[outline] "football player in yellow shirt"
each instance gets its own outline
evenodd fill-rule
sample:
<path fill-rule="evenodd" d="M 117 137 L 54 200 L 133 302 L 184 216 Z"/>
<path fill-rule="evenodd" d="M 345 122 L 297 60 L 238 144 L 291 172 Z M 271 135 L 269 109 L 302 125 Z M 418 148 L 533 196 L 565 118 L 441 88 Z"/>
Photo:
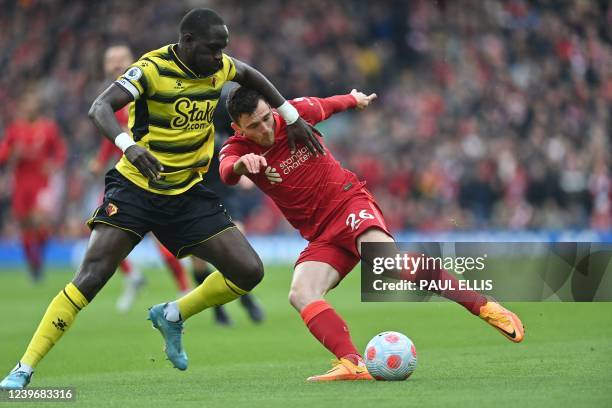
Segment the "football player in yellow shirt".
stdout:
<path fill-rule="evenodd" d="M 106 174 L 104 201 L 88 223 L 92 231 L 87 251 L 75 277 L 51 302 L 22 358 L 0 385 L 3 389 L 22 389 L 28 385 L 35 367 L 67 330 L 71 328 L 79 311 L 89 304 L 114 273 L 118 265 L 149 231 L 178 258 L 192 254 L 209 262 L 217 268 L 200 286 L 178 300 L 153 306 L 149 311 L 149 318 L 164 338 L 166 354 L 176 369 L 186 370 L 188 361 L 182 343 L 182 327 L 185 320 L 207 308 L 229 302 L 252 290 L 263 278 L 262 262 L 246 239 L 234 225 L 214 192 L 208 189 L 202 181 L 202 175 L 207 171 L 213 151 L 214 135 L 212 116 L 224 83 L 231 80 L 258 91 L 287 121 L 290 148 L 295 149 L 296 143 L 302 143 L 314 154 L 324 154 L 315 132 L 264 76 L 252 67 L 223 53 L 229 39 L 227 26 L 218 14 L 208 9 L 194 9 L 185 15 L 180 24 L 179 42 L 145 54 L 95 100 L 88 114 L 99 130 L 123 151 L 124 155 L 115 168 Z M 132 101 L 128 134 L 118 123 L 114 113 Z"/>

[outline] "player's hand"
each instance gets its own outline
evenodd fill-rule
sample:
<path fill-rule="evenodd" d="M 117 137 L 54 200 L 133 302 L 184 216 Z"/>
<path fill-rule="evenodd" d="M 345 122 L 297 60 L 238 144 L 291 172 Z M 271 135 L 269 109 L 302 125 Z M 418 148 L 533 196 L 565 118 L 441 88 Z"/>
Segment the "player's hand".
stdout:
<path fill-rule="evenodd" d="M 126 149 L 124 153 L 127 159 L 147 178 L 152 181 L 159 180 L 160 176 L 159 172 L 163 171 L 163 167 L 159 161 L 146 149 L 138 145 L 132 145 Z"/>
<path fill-rule="evenodd" d="M 256 174 L 260 172 L 263 168 L 267 167 L 267 162 L 265 157 L 251 153 L 242 156 L 234 163 L 233 168 L 235 173 L 240 175 L 249 174 Z"/>
<path fill-rule="evenodd" d="M 357 100 L 357 104 L 356 109 L 361 110 L 362 110 L 369 106 L 370 103 L 377 98 L 377 94 L 373 93 L 369 95 L 365 95 L 365 94 L 355 89 L 351 89 L 353 90 L 349 93 Z"/>
<path fill-rule="evenodd" d="M 324 149 L 317 136 L 322 136 L 320 132 L 314 127 L 305 121 L 300 117 L 292 124 L 287 126 L 287 136 L 291 153 L 295 153 L 297 143 L 301 143 L 305 145 L 311 153 L 315 156 L 319 154 L 325 155 Z"/>

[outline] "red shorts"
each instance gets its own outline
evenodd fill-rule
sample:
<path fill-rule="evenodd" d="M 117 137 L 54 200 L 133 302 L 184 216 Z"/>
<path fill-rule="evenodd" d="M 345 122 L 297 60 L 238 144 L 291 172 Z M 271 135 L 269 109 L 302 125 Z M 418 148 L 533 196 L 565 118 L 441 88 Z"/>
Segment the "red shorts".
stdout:
<path fill-rule="evenodd" d="M 317 261 L 329 264 L 340 274 L 341 280 L 360 262 L 360 257 L 356 243 L 358 237 L 370 228 L 379 228 L 391 236 L 378 206 L 367 190 L 363 189 L 360 193 L 350 198 L 337 209 L 334 214 L 328 216 L 328 222 L 321 234 L 310 242 L 300 255 L 295 265 L 308 261 Z"/>

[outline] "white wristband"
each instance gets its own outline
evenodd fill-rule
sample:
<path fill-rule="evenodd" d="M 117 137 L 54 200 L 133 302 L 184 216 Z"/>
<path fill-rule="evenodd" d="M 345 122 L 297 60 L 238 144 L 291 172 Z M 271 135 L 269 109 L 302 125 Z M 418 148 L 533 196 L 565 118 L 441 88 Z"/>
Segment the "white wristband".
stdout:
<path fill-rule="evenodd" d="M 125 132 L 123 132 L 116 136 L 116 137 L 114 142 L 116 146 L 120 148 L 122 152 L 126 152 L 124 151 L 131 146 L 136 144 L 132 138 Z"/>
<path fill-rule="evenodd" d="M 276 108 L 278 112 L 285 120 L 288 126 L 297 121 L 300 116 L 296 108 L 287 101 L 285 101 L 282 105 Z"/>

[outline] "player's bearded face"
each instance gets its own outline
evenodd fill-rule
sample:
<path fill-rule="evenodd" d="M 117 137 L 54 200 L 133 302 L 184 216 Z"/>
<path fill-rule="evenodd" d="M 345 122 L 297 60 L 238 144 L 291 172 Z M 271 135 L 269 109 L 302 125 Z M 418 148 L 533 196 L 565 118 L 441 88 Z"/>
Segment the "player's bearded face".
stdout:
<path fill-rule="evenodd" d="M 247 138 L 262 146 L 271 146 L 274 142 L 274 118 L 270 106 L 261 98 L 258 103 L 257 107 L 253 113 L 249 115 L 243 113 L 240 117 L 239 125 L 241 133 Z"/>

